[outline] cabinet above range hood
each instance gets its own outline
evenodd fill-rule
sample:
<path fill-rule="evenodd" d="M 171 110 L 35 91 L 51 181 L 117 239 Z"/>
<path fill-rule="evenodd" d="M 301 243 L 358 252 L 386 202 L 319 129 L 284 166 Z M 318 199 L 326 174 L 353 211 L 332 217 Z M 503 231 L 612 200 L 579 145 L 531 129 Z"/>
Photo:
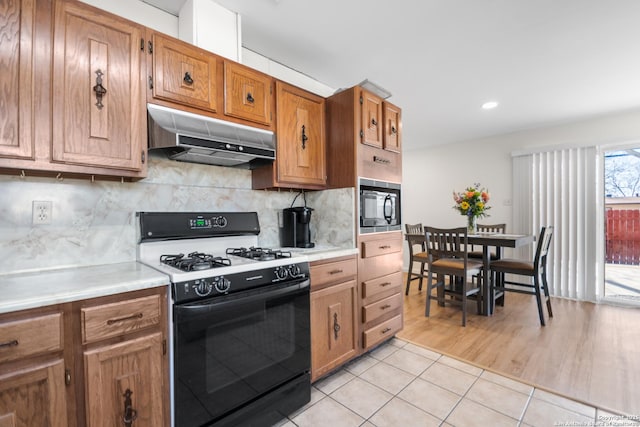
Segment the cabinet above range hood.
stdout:
<path fill-rule="evenodd" d="M 275 158 L 275 134 L 270 131 L 199 115 L 153 104 L 147 104 L 149 135 L 149 150 L 163 150 L 169 158 L 179 161 L 250 169 L 267 164 L 272 163 Z"/>

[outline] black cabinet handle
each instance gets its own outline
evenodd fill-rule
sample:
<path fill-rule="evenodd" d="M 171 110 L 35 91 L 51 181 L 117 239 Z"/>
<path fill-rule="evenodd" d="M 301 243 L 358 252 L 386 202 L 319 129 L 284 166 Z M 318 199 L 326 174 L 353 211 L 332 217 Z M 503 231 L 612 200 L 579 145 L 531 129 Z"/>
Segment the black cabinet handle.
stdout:
<path fill-rule="evenodd" d="M 133 422 L 137 419 L 137 411 L 132 408 L 132 404 L 131 395 L 134 393 L 128 388 L 123 395 L 125 399 L 124 400 L 124 412 L 122 418 L 123 423 L 125 427 L 131 427 Z"/>
<path fill-rule="evenodd" d="M 187 85 L 191 85 L 195 82 L 194 81 L 189 72 L 185 72 L 185 74 L 183 78 L 183 80 Z"/>
<path fill-rule="evenodd" d="M 306 129 L 305 125 L 302 125 L 301 142 L 302 140 L 302 149 L 305 149 L 306 147 L 306 142 L 308 139 L 308 137 L 306 135 Z"/>
<path fill-rule="evenodd" d="M 334 339 L 337 340 L 338 338 L 339 332 L 341 328 L 339 324 L 338 323 L 338 314 L 336 313 L 335 312 L 333 316 L 334 318 L 334 323 L 333 327 L 334 333 Z"/>
<path fill-rule="evenodd" d="M 19 343 L 17 339 L 16 339 L 1 343 L 0 344 L 0 349 L 10 347 L 17 346 Z"/>
<path fill-rule="evenodd" d="M 397 130 L 395 126 L 392 126 L 391 129 L 391 133 L 395 135 L 396 133 L 397 135 Z"/>
<path fill-rule="evenodd" d="M 377 126 L 378 123 L 376 119 L 374 118 L 372 118 L 371 121 L 372 126 Z"/>
<path fill-rule="evenodd" d="M 250 103 L 254 103 L 255 100 L 250 92 L 249 92 L 246 97 L 246 100 Z"/>
<path fill-rule="evenodd" d="M 103 108 L 102 98 L 107 94 L 107 90 L 102 84 L 102 78 L 104 74 L 99 68 L 95 73 L 96 75 L 96 85 L 91 89 L 95 92 L 96 100 L 96 106 L 99 110 Z"/>

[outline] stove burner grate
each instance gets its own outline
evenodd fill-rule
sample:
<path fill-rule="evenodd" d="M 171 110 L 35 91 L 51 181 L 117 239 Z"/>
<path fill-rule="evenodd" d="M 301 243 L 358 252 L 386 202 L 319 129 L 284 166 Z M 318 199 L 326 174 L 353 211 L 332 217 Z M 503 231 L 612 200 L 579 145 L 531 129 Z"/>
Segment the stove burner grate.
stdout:
<path fill-rule="evenodd" d="M 260 261 L 265 261 L 286 258 L 291 258 L 291 253 L 286 251 L 270 249 L 266 248 L 254 247 L 247 248 L 241 247 L 243 248 L 228 248 L 225 252 L 229 255 L 233 255 Z"/>
<path fill-rule="evenodd" d="M 185 258 L 185 254 L 165 255 L 160 255 L 160 262 L 179 269 L 183 271 L 194 271 L 210 269 L 218 267 L 229 266 L 231 265 L 231 261 L 227 258 L 220 257 L 216 257 L 212 255 L 199 252 L 191 252 Z"/>

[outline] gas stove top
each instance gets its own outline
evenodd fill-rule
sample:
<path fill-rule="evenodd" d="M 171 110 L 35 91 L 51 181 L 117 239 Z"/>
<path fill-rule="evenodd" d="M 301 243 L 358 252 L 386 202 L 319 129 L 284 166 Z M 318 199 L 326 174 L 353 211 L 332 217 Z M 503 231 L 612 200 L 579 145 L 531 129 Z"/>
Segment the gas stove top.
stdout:
<path fill-rule="evenodd" d="M 190 298 L 223 295 L 253 287 L 263 286 L 308 277 L 308 262 L 304 255 L 281 250 L 259 247 L 258 243 L 259 225 L 256 213 L 146 213 L 138 213 L 140 241 L 138 247 L 138 261 L 167 274 L 172 282 L 176 296 L 186 291 Z"/>

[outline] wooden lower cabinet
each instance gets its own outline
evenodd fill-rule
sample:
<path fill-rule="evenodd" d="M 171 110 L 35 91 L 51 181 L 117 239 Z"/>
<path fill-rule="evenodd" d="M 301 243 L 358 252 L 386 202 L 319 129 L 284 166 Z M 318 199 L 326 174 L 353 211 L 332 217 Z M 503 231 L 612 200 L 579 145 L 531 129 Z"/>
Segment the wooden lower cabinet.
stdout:
<path fill-rule="evenodd" d="M 312 353 L 311 368 L 312 382 L 358 355 L 357 318 L 357 284 L 355 280 L 356 268 L 356 257 L 345 257 L 311 264 L 311 341 Z"/>
<path fill-rule="evenodd" d="M 64 362 L 61 358 L 49 362 L 39 363 L 11 372 L 0 375 L 0 427 L 28 427 L 37 426 L 68 427 L 64 379 L 65 375 Z"/>
<path fill-rule="evenodd" d="M 166 350 L 167 322 L 167 293 L 164 287 L 114 295 L 10 313 L 0 314 L 0 427 L 86 427 L 105 426 L 158 427 L 169 426 L 168 355 Z M 129 418 L 132 424 L 124 423 Z"/>
<path fill-rule="evenodd" d="M 164 414 L 164 387 L 162 343 L 164 336 L 159 332 L 150 335 L 104 346 L 84 353 L 87 424 L 89 427 L 123 425 L 127 419 L 131 420 L 133 425 L 137 427 L 165 425 Z"/>
<path fill-rule="evenodd" d="M 403 328 L 402 263 L 402 232 L 389 232 L 359 236 L 360 244 L 360 256 L 358 270 L 358 281 L 360 285 L 360 326 L 363 351 L 366 351 L 394 335 Z"/>

